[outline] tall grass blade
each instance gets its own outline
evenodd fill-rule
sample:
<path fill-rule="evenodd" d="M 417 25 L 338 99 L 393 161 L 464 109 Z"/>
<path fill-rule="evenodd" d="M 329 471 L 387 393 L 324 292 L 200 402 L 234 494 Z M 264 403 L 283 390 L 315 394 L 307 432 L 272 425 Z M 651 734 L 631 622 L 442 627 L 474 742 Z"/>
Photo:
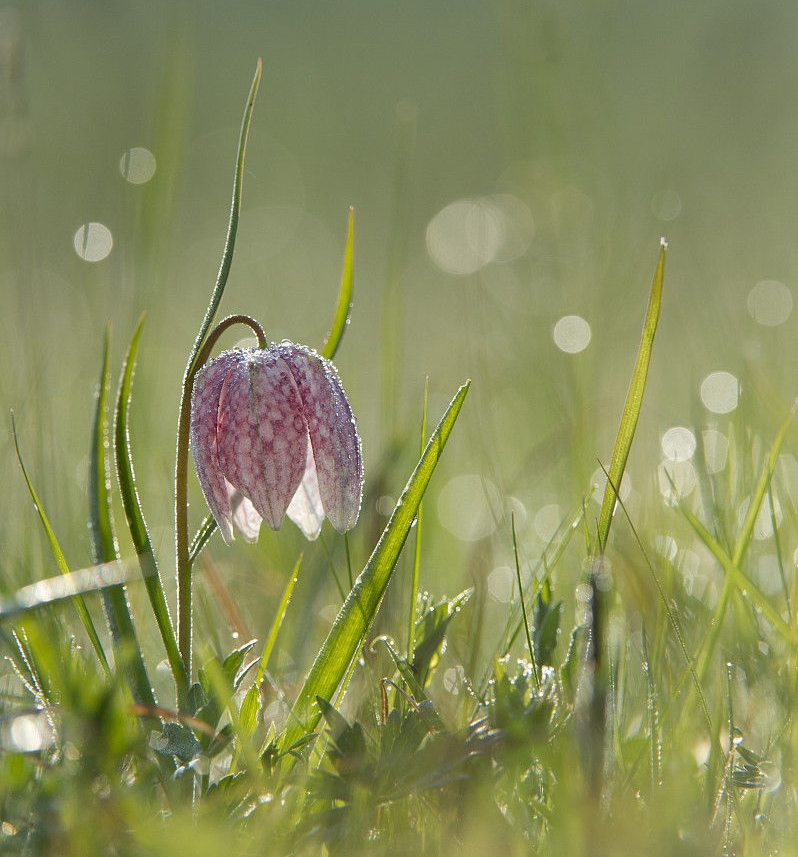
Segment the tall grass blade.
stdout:
<path fill-rule="evenodd" d="M 187 690 L 187 673 L 179 652 L 152 546 L 141 507 L 135 480 L 129 434 L 129 417 L 134 369 L 144 319 L 143 315 L 135 330 L 126 355 L 119 386 L 115 412 L 114 440 L 117 474 L 121 496 L 130 534 L 137 554 L 145 585 L 176 684 L 179 703 Z"/>
<path fill-rule="evenodd" d="M 262 62 L 259 58 L 246 104 L 239 137 L 231 205 L 226 238 L 219 270 L 212 295 L 189 358 L 186 370 L 188 374 L 212 325 L 224 291 L 232 264 L 240 212 L 242 194 L 243 176 L 246 148 L 254 105 L 262 72 Z"/>
<path fill-rule="evenodd" d="M 663 240 L 652 285 L 649 303 L 636 362 L 612 456 L 607 483 L 602 503 L 598 527 L 598 549 L 601 553 L 606 546 L 617 497 L 617 491 L 620 487 L 636 429 L 640 412 L 661 305 L 665 259 L 667 245 Z"/>
<path fill-rule="evenodd" d="M 351 310 L 352 302 L 354 271 L 354 255 L 353 251 L 354 229 L 354 208 L 350 206 L 349 213 L 342 271 L 337 304 L 331 327 L 324 344 L 321 353 L 326 358 L 332 360 L 339 346 L 346 328 Z"/>
<path fill-rule="evenodd" d="M 414 658 L 418 593 L 420 576 L 421 550 L 421 540 L 423 524 L 423 502 L 419 506 L 417 515 L 413 564 L 409 605 L 407 655 L 407 662 L 412 663 Z M 422 455 L 426 441 L 427 427 L 427 413 L 429 389 L 429 377 L 425 381 L 425 386 L 420 438 L 420 455 Z"/>
<path fill-rule="evenodd" d="M 13 595 L 0 598 L 0 620 L 11 619 L 23 614 L 69 599 L 96 592 L 100 592 L 110 587 L 119 586 L 133 579 L 134 569 L 126 566 L 120 562 L 113 562 L 64 573 L 60 576 L 40 580 L 20 588 Z"/>
<path fill-rule="evenodd" d="M 296 699 L 280 742 L 281 751 L 288 751 L 315 729 L 321 714 L 316 698 L 331 700 L 354 661 L 372 625 L 398 558 L 415 518 L 418 508 L 459 413 L 469 388 L 469 381 L 459 389 L 429 440 L 422 456 L 409 480 L 375 549 L 346 599 Z"/>
<path fill-rule="evenodd" d="M 300 555 L 293 569 L 288 582 L 285 587 L 271 628 L 265 644 L 255 679 L 255 685 L 259 686 L 265 674 L 271 654 L 284 619 L 293 590 L 297 580 L 303 556 Z"/>
<path fill-rule="evenodd" d="M 47 540 L 61 575 L 71 575 L 70 569 L 26 470 L 20 451 L 13 412 L 11 414 L 13 439 L 17 457 L 23 476 L 46 535 Z M 71 599 L 89 639 L 105 672 L 110 674 L 109 664 L 100 640 L 84 600 L 80 594 L 74 594 Z"/>
<path fill-rule="evenodd" d="M 95 408 L 89 464 L 89 525 L 93 559 L 96 564 L 112 563 L 120 558 L 111 514 L 110 497 L 110 472 L 107 411 L 110 374 L 110 328 L 106 327 L 101 371 Z M 122 663 L 134 701 L 151 707 L 156 704 L 134 627 L 124 586 L 120 584 L 103 590 L 103 601 L 118 663 Z"/>

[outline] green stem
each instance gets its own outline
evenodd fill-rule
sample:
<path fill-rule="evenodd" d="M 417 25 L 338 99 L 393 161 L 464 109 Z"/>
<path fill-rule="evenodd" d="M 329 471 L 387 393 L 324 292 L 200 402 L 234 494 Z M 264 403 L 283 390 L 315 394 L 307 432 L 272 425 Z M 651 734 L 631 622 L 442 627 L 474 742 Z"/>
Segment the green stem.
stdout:
<path fill-rule="evenodd" d="M 176 570 L 178 594 L 177 616 L 179 647 L 190 677 L 191 633 L 190 561 L 187 525 L 187 511 L 188 431 L 190 420 L 190 398 L 193 382 L 205 341 L 219 307 L 232 263 L 241 203 L 244 161 L 247 141 L 255 99 L 262 71 L 262 62 L 259 58 L 246 104 L 239 137 L 231 206 L 224 249 L 213 293 L 190 354 L 183 377 L 179 414 L 175 477 L 175 514 Z"/>
<path fill-rule="evenodd" d="M 183 380 L 179 417 L 177 440 L 175 491 L 177 596 L 177 631 L 179 651 L 189 677 L 191 673 L 191 574 L 193 559 L 189 549 L 188 528 L 188 469 L 191 396 L 195 375 L 208 359 L 213 348 L 221 335 L 234 324 L 243 324 L 251 328 L 257 337 L 260 349 L 267 347 L 266 335 L 259 323 L 247 315 L 237 314 L 224 319 L 210 333 L 191 363 Z"/>

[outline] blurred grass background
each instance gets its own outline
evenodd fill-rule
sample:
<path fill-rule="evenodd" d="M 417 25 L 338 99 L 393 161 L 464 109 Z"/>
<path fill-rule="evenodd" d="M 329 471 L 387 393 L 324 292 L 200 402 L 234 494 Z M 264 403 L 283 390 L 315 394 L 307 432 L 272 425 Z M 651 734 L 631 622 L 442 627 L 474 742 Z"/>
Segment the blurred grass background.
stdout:
<path fill-rule="evenodd" d="M 472 393 L 428 497 L 422 586 L 451 594 L 510 564 L 509 510 L 515 512 L 523 558 L 534 561 L 548 538 L 545 523 L 578 507 L 600 459 L 607 463 L 629 379 L 661 234 L 670 242 L 664 306 L 647 397 L 630 465 L 633 516 L 649 542 L 684 525 L 662 502 L 657 475 L 661 434 L 671 426 L 714 426 L 737 438 L 743 457 L 768 445 L 796 393 L 795 316 L 768 328 L 748 313 L 748 293 L 761 280 L 778 280 L 793 292 L 796 279 L 798 8 L 788 3 L 517 2 L 399 3 L 99 2 L 0 2 L 0 406 L 13 409 L 30 472 L 73 568 L 90 564 L 85 488 L 91 412 L 105 322 L 112 321 L 116 366 L 139 314 L 148 311 L 133 402 L 133 445 L 142 502 L 167 575 L 171 561 L 171 480 L 180 377 L 216 274 L 224 239 L 238 122 L 257 56 L 263 56 L 264 74 L 248 152 L 241 229 L 222 312 L 252 313 L 272 336 L 320 346 L 334 306 L 349 205 L 356 207 L 356 293 L 351 325 L 336 360 L 364 437 L 367 500 L 352 557 L 357 571 L 381 527 L 380 495 L 396 497 L 416 456 L 425 376 L 430 378 L 430 419 L 434 422 L 460 382 L 473 378 Z M 499 194 L 520 212 L 514 249 L 461 275 L 440 269 L 428 250 L 427 231 L 436 216 L 459 199 L 498 199 Z M 260 636 L 302 540 L 289 526 L 277 536 L 264 532 L 259 547 L 211 548 L 252 634 Z M 4 417 L 0 519 L 3 590 L 54 573 L 13 455 L 8 418 Z M 336 597 L 323 544 L 309 546 L 296 600 L 318 618 L 317 627 L 291 622 L 293 634 L 320 633 Z M 701 381 L 713 371 L 729 371 L 740 381 L 740 406 L 727 416 L 709 413 L 698 398 Z M 588 320 L 593 338 L 581 354 L 562 353 L 551 338 L 556 320 L 572 313 Z M 92 221 L 110 229 L 114 248 L 102 261 L 86 262 L 75 251 L 74 234 Z M 119 162 L 133 146 L 150 149 L 158 166 L 150 182 L 125 182 Z M 581 570 L 579 549 L 556 570 L 567 601 Z M 478 239 L 490 242 L 491 217 L 477 223 Z M 782 542 L 790 557 L 796 540 L 793 521 Z M 337 569 L 343 569 L 340 543 L 327 542 Z M 788 454 L 783 486 L 798 469 Z M 201 497 L 191 484 L 197 522 Z"/>

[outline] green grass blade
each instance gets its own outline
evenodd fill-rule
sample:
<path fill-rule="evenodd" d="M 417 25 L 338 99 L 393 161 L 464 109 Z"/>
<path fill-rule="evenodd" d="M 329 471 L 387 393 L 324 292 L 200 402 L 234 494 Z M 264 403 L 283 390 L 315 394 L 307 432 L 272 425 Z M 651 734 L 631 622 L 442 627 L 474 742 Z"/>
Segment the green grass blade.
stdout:
<path fill-rule="evenodd" d="M 96 564 L 111 563 L 119 559 L 118 549 L 111 514 L 109 485 L 110 473 L 107 412 L 110 371 L 110 329 L 106 326 L 102 364 L 94 416 L 89 466 L 89 525 L 93 558 Z M 117 656 L 117 662 L 125 664 L 125 672 L 134 701 L 151 707 L 156 705 L 133 623 L 124 586 L 118 585 L 103 590 L 103 600 L 110 630 Z"/>
<path fill-rule="evenodd" d="M 293 707 L 280 743 L 281 750 L 286 751 L 314 730 L 321 716 L 316 697 L 331 700 L 355 659 L 374 620 L 401 550 L 414 521 L 418 508 L 459 413 L 469 388 L 470 381 L 460 388 L 429 440 L 422 456 L 409 480 L 375 549 L 346 599 L 327 637 L 318 654 Z"/>
<path fill-rule="evenodd" d="M 70 569 L 26 470 L 20 451 L 13 412 L 11 414 L 13 439 L 17 457 L 25 482 L 45 532 L 47 540 L 61 575 L 71 575 Z M 100 640 L 84 600 L 80 594 L 76 594 L 71 598 L 90 641 L 104 670 L 110 674 L 110 668 Z"/>
<path fill-rule="evenodd" d="M 342 271 L 337 304 L 331 327 L 321 352 L 325 358 L 332 360 L 340 344 L 347 325 L 352 305 L 354 262 L 353 246 L 354 234 L 354 208 L 350 206 Z"/>
<path fill-rule="evenodd" d="M 243 176 L 246 148 L 255 100 L 262 72 L 262 62 L 259 58 L 246 104 L 239 137 L 231 205 L 226 238 L 219 270 L 212 295 L 189 358 L 186 370 L 186 375 L 190 371 L 206 337 L 212 325 L 224 292 L 232 263 L 239 219 L 242 194 Z"/>
<path fill-rule="evenodd" d="M 414 655 L 416 641 L 415 637 L 416 629 L 417 605 L 420 574 L 421 552 L 421 539 L 423 527 L 423 503 L 421 503 L 418 510 L 415 537 L 415 543 L 409 604 L 407 655 L 407 662 L 412 663 Z M 420 455 L 422 455 L 426 441 L 427 427 L 427 412 L 429 392 L 429 377 L 425 381 L 425 385 L 420 438 Z"/>
<path fill-rule="evenodd" d="M 746 553 L 753 534 L 754 526 L 770 484 L 780 451 L 790 424 L 798 407 L 798 401 L 796 401 L 783 422 L 771 449 L 766 466 L 761 474 L 751 499 L 745 519 L 736 543 L 732 557 L 733 564 L 739 568 L 740 564 Z"/>
<path fill-rule="evenodd" d="M 269 634 L 266 641 L 255 679 L 255 685 L 259 686 L 265 674 L 271 654 L 284 619 L 293 590 L 297 580 L 303 556 L 300 555 L 294 567 L 288 582 L 285 587 Z"/>
<path fill-rule="evenodd" d="M 100 592 L 109 587 L 119 586 L 131 580 L 135 569 L 127 568 L 120 562 L 114 562 L 69 572 L 60 576 L 37 581 L 19 589 L 12 595 L 0 599 L 0 620 L 12 619 L 29 612 L 89 593 Z"/>
<path fill-rule="evenodd" d="M 189 560 L 192 564 L 204 548 L 217 528 L 216 522 L 212 515 L 208 515 L 203 521 L 193 539 L 189 548 Z"/>
<path fill-rule="evenodd" d="M 620 487 L 637 425 L 641 407 L 661 305 L 665 259 L 667 246 L 663 240 L 652 285 L 649 303 L 634 371 L 628 392 L 612 457 L 598 524 L 598 551 L 603 551 L 606 546 L 616 501 L 616 490 Z"/>
<path fill-rule="evenodd" d="M 132 392 L 132 383 L 138 346 L 144 320 L 143 316 L 134 331 L 123 366 L 116 405 L 114 433 L 114 446 L 119 487 L 130 533 L 139 561 L 145 585 L 176 684 L 179 702 L 187 689 L 186 669 L 180 656 L 153 550 L 140 504 L 135 480 L 129 434 L 129 415 Z"/>

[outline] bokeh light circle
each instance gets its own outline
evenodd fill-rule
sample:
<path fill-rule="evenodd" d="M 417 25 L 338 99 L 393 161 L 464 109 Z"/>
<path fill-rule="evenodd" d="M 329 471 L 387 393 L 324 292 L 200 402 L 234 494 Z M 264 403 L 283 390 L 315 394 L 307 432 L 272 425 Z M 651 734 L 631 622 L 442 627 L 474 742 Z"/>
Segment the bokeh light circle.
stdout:
<path fill-rule="evenodd" d="M 111 231 L 103 224 L 98 222 L 90 222 L 81 226 L 75 233 L 73 241 L 76 254 L 86 261 L 93 262 L 103 261 L 110 253 L 113 246 L 113 239 Z"/>
<path fill-rule="evenodd" d="M 701 385 L 700 394 L 702 402 L 707 409 L 714 413 L 721 414 L 729 413 L 737 408 L 739 397 L 739 384 L 737 378 L 731 373 L 724 371 L 719 371 L 708 374 Z"/>
<path fill-rule="evenodd" d="M 554 326 L 552 333 L 556 346 L 565 353 L 575 354 L 584 350 L 590 342 L 592 334 L 589 323 L 579 315 L 569 315 L 561 318 Z"/>
<path fill-rule="evenodd" d="M 689 461 L 693 456 L 696 449 L 696 437 L 690 429 L 679 426 L 668 429 L 663 435 L 661 439 L 661 445 L 662 451 L 666 458 L 672 461 Z"/>
<path fill-rule="evenodd" d="M 131 184 L 144 184 L 151 180 L 156 171 L 156 160 L 153 154 L 149 149 L 142 147 L 133 147 L 125 152 L 121 157 L 119 167 L 122 177 Z"/>
<path fill-rule="evenodd" d="M 501 502 L 499 492 L 493 483 L 478 474 L 467 474 L 454 477 L 442 488 L 438 498 L 438 514 L 441 525 L 461 541 L 476 541 L 489 535 L 495 530 L 497 516 L 501 511 Z"/>
<path fill-rule="evenodd" d="M 749 293 L 747 303 L 749 313 L 755 322 L 764 326 L 776 326 L 785 322 L 791 314 L 793 307 L 793 295 L 787 286 L 777 280 L 763 280 L 753 287 Z"/>

